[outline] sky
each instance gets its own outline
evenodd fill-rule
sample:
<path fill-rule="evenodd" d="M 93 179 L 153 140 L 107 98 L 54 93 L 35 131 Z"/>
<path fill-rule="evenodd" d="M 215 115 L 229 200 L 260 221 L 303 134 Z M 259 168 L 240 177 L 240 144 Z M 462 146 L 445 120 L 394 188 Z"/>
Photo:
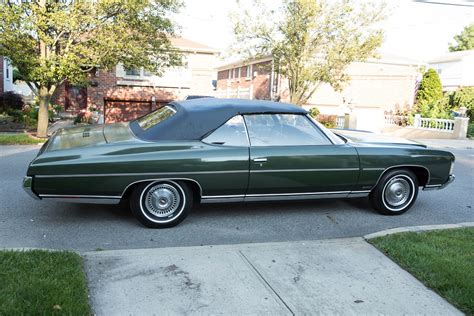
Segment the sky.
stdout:
<path fill-rule="evenodd" d="M 425 62 L 436 57 L 448 52 L 448 43 L 454 42 L 453 37 L 462 31 L 465 26 L 474 22 L 474 1 L 462 0 L 429 0 L 427 1 L 463 5 L 461 6 L 414 2 L 410 0 L 386 0 L 390 10 L 390 15 L 382 24 L 385 34 L 385 40 L 379 51 L 381 55 L 387 55 L 403 57 Z M 185 6 L 177 17 L 177 21 L 181 27 L 181 36 L 224 51 L 231 45 L 234 39 L 229 14 L 237 9 L 236 0 L 185 0 Z M 278 1 L 265 0 L 277 7 Z"/>

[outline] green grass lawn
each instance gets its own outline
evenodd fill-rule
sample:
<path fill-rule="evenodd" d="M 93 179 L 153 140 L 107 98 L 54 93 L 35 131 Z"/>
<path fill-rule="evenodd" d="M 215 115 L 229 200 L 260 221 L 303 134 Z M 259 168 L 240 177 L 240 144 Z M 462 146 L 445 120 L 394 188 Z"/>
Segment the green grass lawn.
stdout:
<path fill-rule="evenodd" d="M 375 246 L 406 270 L 410 272 L 427 286 L 431 288 L 445 298 L 455 306 L 468 315 L 474 315 L 474 228 L 464 228 L 416 233 L 402 233 L 368 240 Z"/>
<path fill-rule="evenodd" d="M 40 139 L 34 138 L 30 136 L 27 134 L 22 134 L 18 133 L 20 134 L 0 134 L 0 145 L 27 145 L 34 144 L 43 143 L 47 140 L 43 139 Z"/>
<path fill-rule="evenodd" d="M 91 315 L 88 299 L 88 293 L 82 258 L 78 254 L 70 252 L 55 252 L 38 250 L 30 251 L 0 251 L 0 315 L 46 315 L 55 314 L 78 315 Z"/>

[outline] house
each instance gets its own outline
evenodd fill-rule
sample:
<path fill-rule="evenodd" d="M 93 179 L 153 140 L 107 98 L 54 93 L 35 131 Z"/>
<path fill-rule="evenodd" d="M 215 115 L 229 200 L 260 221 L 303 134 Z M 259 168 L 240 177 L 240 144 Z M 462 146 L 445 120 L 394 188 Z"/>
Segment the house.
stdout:
<path fill-rule="evenodd" d="M 73 115 L 86 108 L 94 108 L 104 113 L 105 123 L 131 120 L 155 109 L 161 105 L 177 99 L 182 99 L 189 95 L 209 95 L 213 93 L 212 81 L 215 77 L 215 64 L 218 51 L 210 47 L 182 38 L 174 38 L 171 43 L 184 54 L 184 66 L 167 69 L 161 77 L 157 76 L 142 69 L 126 69 L 121 65 L 117 65 L 113 71 L 105 71 L 98 69 L 90 78 L 90 85 L 86 87 L 79 87 L 65 83 L 59 88 L 52 103 L 62 105 L 66 113 Z"/>
<path fill-rule="evenodd" d="M 451 52 L 433 59 L 428 62 L 430 68 L 434 69 L 438 72 L 444 91 L 453 91 L 461 87 L 474 86 L 474 50 L 467 50 L 465 51 L 461 51 Z"/>
<path fill-rule="evenodd" d="M 370 59 L 364 62 L 354 62 L 347 67 L 347 74 L 351 75 L 351 80 L 342 91 L 335 91 L 329 84 L 324 84 L 319 87 L 304 107 L 308 109 L 317 106 L 322 114 L 344 115 L 346 113 L 350 113 L 357 118 L 356 128 L 373 131 L 380 131 L 384 124 L 384 113 L 409 108 L 413 105 L 419 75 L 418 68 L 423 64 L 419 62 L 395 56 L 385 55 L 378 59 Z M 289 98 L 287 81 L 274 69 L 271 55 L 256 59 L 233 62 L 218 67 L 216 95 L 220 97 L 234 97 L 256 99 L 277 99 L 287 102 Z"/>
<path fill-rule="evenodd" d="M 9 59 L 3 56 L 0 56 L 0 95 L 4 93 L 5 92 L 14 90 L 13 79 L 13 68 L 11 63 Z"/>

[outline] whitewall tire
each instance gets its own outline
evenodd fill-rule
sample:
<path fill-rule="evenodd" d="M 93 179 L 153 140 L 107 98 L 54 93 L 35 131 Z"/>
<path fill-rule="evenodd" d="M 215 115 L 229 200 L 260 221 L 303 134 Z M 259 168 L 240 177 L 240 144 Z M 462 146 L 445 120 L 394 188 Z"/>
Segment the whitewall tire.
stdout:
<path fill-rule="evenodd" d="M 191 190 L 185 183 L 169 180 L 160 180 L 158 181 L 144 183 L 137 186 L 132 193 L 130 201 L 130 205 L 132 212 L 137 219 L 144 225 L 151 228 L 163 228 L 175 226 L 184 220 L 188 214 L 193 204 L 193 195 Z"/>

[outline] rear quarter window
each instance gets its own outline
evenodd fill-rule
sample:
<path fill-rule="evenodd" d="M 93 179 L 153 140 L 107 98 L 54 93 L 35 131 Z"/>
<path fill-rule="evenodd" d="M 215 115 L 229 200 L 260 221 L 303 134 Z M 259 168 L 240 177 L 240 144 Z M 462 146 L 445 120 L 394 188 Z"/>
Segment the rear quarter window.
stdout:
<path fill-rule="evenodd" d="M 168 105 L 165 106 L 151 113 L 139 118 L 136 120 L 138 124 L 143 130 L 147 130 L 172 116 L 176 113 L 175 109 Z"/>

